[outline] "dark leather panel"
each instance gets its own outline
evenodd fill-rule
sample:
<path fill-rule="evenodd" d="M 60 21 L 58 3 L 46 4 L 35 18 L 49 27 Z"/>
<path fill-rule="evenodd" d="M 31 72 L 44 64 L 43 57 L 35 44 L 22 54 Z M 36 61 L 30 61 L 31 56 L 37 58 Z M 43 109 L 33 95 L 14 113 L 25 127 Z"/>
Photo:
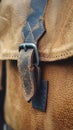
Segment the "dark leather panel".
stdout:
<path fill-rule="evenodd" d="M 39 88 L 38 87 L 35 95 L 32 100 L 32 104 L 33 108 L 40 110 L 44 112 L 46 111 L 47 104 L 47 100 L 48 98 L 47 99 L 48 89 L 48 82 L 46 80 L 42 80 L 42 82 Z"/>

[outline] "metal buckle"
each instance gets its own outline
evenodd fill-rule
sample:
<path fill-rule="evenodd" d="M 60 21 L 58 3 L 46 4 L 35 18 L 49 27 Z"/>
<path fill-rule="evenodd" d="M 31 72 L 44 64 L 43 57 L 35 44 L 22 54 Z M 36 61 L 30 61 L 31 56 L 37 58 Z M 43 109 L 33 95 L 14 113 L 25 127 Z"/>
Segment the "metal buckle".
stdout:
<path fill-rule="evenodd" d="M 29 49 L 34 49 L 35 56 L 36 58 L 36 62 L 33 64 L 36 66 L 40 65 L 39 64 L 39 57 L 38 50 L 36 44 L 32 43 L 22 43 L 24 44 L 20 44 L 19 47 L 19 52 L 22 48 L 23 49 L 26 51 Z"/>

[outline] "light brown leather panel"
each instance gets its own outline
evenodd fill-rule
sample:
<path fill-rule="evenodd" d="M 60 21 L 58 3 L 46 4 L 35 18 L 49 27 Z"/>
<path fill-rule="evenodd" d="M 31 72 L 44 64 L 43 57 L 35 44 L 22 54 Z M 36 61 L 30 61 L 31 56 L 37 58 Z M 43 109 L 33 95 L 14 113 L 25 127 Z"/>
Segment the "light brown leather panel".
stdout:
<path fill-rule="evenodd" d="M 19 1 L 21 0 L 17 0 L 15 3 L 15 0 L 2 0 L 0 7 L 0 59 L 17 59 L 18 51 L 18 45 L 23 42 L 22 36 L 22 32 L 23 26 L 24 26 L 26 21 L 27 15 L 30 11 L 29 4 L 30 4 L 30 0 L 29 1 L 25 0 Z"/>
<path fill-rule="evenodd" d="M 45 79 L 49 81 L 48 97 L 47 102 L 47 110 L 46 112 L 42 112 L 38 110 L 36 110 L 32 108 L 32 104 L 25 101 L 23 88 L 19 73 L 18 74 L 17 63 L 13 61 L 7 61 L 7 86 L 5 102 L 5 117 L 6 121 L 13 129 L 14 130 L 73 130 L 73 60 L 68 60 L 70 61 L 65 61 L 58 63 L 47 63 L 43 64 L 42 62 L 42 79 Z"/>
<path fill-rule="evenodd" d="M 48 3 L 47 8 L 45 14 L 45 18 L 44 16 L 45 21 L 46 31 L 47 31 L 45 35 L 40 42 L 41 42 L 39 46 L 39 48 L 41 60 L 50 61 L 58 60 L 67 58 L 73 56 L 73 0 L 69 1 L 71 0 L 49 0 Z"/>
<path fill-rule="evenodd" d="M 63 59 L 73 56 L 73 0 L 48 0 L 47 7 L 45 11 L 44 20 L 45 27 L 46 29 L 46 33 L 41 39 L 39 42 L 39 47 L 40 59 L 43 61 L 51 61 Z M 28 0 L 21 0 L 23 1 L 17 0 L 17 2 L 16 2 L 13 0 L 2 0 L 1 4 L 0 5 L 0 59 L 12 59 L 17 60 L 18 56 L 18 45 L 23 42 L 22 35 L 22 29 L 25 24 L 27 16 L 33 10 L 29 7 L 30 5 L 31 0 L 27 1 Z"/>

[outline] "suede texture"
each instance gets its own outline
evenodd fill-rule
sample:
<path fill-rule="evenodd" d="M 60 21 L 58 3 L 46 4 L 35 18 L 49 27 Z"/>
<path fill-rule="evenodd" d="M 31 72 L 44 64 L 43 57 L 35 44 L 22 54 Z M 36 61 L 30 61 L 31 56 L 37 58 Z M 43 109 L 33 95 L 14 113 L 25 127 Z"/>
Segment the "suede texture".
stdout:
<path fill-rule="evenodd" d="M 73 0 L 57 0 L 51 1 L 53 0 L 47 0 L 47 6 L 45 10 L 44 17 L 43 16 L 44 24 L 46 29 L 46 33 L 45 34 L 39 42 L 39 48 L 40 60 L 45 61 L 53 61 L 61 59 L 64 59 L 73 56 L 73 16 Z M 23 1 L 17 0 L 17 2 L 16 2 L 13 0 L 2 0 L 0 4 L 0 53 L 0 59 L 11 59 L 16 60 L 18 57 L 18 48 L 19 44 L 23 42 L 25 39 L 22 38 L 22 30 L 26 22 L 27 16 L 33 11 L 30 6 L 30 4 L 31 0 L 21 0 Z"/>
<path fill-rule="evenodd" d="M 27 103 L 24 98 L 24 93 L 22 85 L 22 81 L 21 81 L 19 73 L 17 67 L 17 62 L 15 61 L 7 61 L 7 85 L 5 105 L 5 118 L 8 125 L 15 130 L 72 130 L 73 128 L 73 59 L 70 59 L 72 60 L 56 62 L 52 63 L 41 63 L 42 73 L 42 79 L 45 79 L 49 81 L 49 86 L 47 104 L 47 108 L 46 112 L 42 112 L 38 110 L 32 108 L 32 104 L 31 103 Z"/>
<path fill-rule="evenodd" d="M 31 103 L 27 103 L 24 98 L 24 91 L 22 87 L 22 83 L 19 72 L 18 71 L 17 65 L 18 53 L 18 45 L 24 41 L 23 37 L 22 36 L 22 31 L 24 24 L 25 26 L 27 15 L 33 10 L 30 8 L 30 4 L 31 0 L 21 0 L 23 1 L 17 0 L 17 3 L 13 0 L 2 0 L 0 4 L 0 59 L 2 60 L 6 60 L 6 90 L 5 105 L 4 109 L 5 119 L 8 125 L 14 130 L 73 130 L 73 58 L 66 60 L 68 58 L 73 56 L 73 0 L 48 0 L 43 19 L 46 30 L 46 32 L 44 36 L 40 39 L 38 48 L 40 56 L 40 60 L 45 62 L 41 62 L 42 79 L 45 79 L 49 81 L 49 86 L 47 104 L 47 110 L 45 113 L 37 110 L 33 109 Z M 60 61 L 55 61 L 57 60 L 62 60 Z M 53 61 L 55 62 L 50 62 Z"/>
<path fill-rule="evenodd" d="M 29 7 L 30 1 L 30 0 L 29 1 L 25 0 L 19 1 L 21 0 L 17 0 L 17 2 L 16 2 L 13 0 L 2 0 L 0 3 L 0 53 L 1 51 L 0 55 L 0 59 L 3 59 L 1 60 L 6 59 L 4 60 L 9 59 L 17 59 L 18 52 L 18 48 L 19 44 L 23 42 L 22 34 L 22 30 L 26 22 L 27 15 L 30 11 L 31 12 Z"/>

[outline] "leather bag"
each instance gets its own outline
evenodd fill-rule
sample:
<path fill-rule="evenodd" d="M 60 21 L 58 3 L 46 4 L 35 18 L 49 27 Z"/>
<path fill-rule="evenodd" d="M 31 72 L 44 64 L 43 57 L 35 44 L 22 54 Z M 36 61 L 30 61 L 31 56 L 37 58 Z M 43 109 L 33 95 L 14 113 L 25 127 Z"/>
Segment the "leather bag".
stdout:
<path fill-rule="evenodd" d="M 54 0 L 56 1 L 49 0 L 47 1 L 47 5 L 44 16 L 44 24 L 46 29 L 46 33 L 45 34 L 39 41 L 39 46 L 38 46 L 40 58 L 40 64 L 42 76 L 42 79 L 47 80 L 49 81 L 49 85 L 47 103 L 47 107 L 46 112 L 42 112 L 36 109 L 32 108 L 32 103 L 27 103 L 24 98 L 24 90 L 22 86 L 22 82 L 17 66 L 17 61 L 19 53 L 18 50 L 18 45 L 23 42 L 22 34 L 22 30 L 26 22 L 26 19 L 30 11 L 31 13 L 32 11 L 31 7 L 30 9 L 30 4 L 31 0 L 28 1 L 24 0 L 21 1 L 19 0 L 15 3 L 15 1 L 13 0 L 3 0 L 0 4 L 0 47 L 0 53 L 0 59 L 2 60 L 6 60 L 6 91 L 5 104 L 4 111 L 5 119 L 8 125 L 14 130 L 37 130 L 35 129 L 42 130 L 72 130 L 73 128 L 73 16 L 73 0 Z"/>

